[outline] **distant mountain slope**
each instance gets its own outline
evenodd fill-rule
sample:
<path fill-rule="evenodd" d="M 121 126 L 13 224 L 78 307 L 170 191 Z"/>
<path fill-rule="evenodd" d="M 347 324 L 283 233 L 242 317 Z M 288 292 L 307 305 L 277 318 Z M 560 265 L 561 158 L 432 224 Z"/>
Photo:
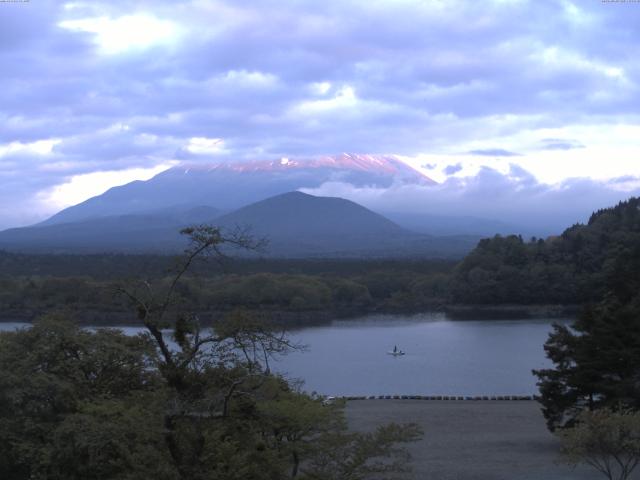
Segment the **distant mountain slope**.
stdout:
<path fill-rule="evenodd" d="M 529 237 L 536 234 L 528 228 L 521 225 L 516 225 L 492 219 L 469 216 L 447 216 L 441 215 L 410 212 L 385 212 L 381 213 L 399 225 L 410 230 L 420 233 L 439 236 L 446 235 L 475 235 L 486 236 L 518 234 Z"/>
<path fill-rule="evenodd" d="M 186 240 L 177 233 L 181 227 L 189 223 L 210 223 L 228 230 L 248 227 L 256 237 L 267 237 L 269 244 L 265 256 L 294 257 L 461 257 L 474 247 L 479 237 L 464 236 L 448 237 L 432 237 L 405 230 L 384 217 L 348 200 L 338 198 L 316 197 L 299 192 L 290 192 L 257 202 L 217 218 L 211 218 L 212 211 L 206 208 L 196 211 L 189 222 L 182 221 L 184 216 L 153 214 L 100 217 L 81 221 L 8 230 L 0 233 L 0 248 L 13 251 L 75 253 L 125 252 L 132 253 L 174 253 L 184 248 Z"/>
<path fill-rule="evenodd" d="M 304 188 L 315 188 L 328 181 L 345 181 L 357 186 L 373 185 L 386 187 L 395 182 L 426 184 L 434 183 L 431 179 L 394 157 L 344 154 L 337 156 L 303 160 L 284 159 L 271 161 L 237 162 L 185 165 L 167 170 L 146 181 L 137 181 L 111 189 L 103 194 L 61 211 L 42 224 L 63 223 L 97 217 L 140 213 L 154 209 L 179 205 L 214 205 L 224 210 L 229 211 L 272 196 Z"/>
<path fill-rule="evenodd" d="M 134 215 L 123 215 L 102 217 L 64 223 L 11 229 L 0 232 L 0 248 L 14 251 L 54 253 L 151 252 L 165 252 L 175 251 L 183 242 L 178 231 L 185 226 L 200 223 L 212 223 L 220 212 L 209 205 L 182 209 L 177 208 Z"/>
<path fill-rule="evenodd" d="M 302 257 L 306 256 L 319 257 L 389 256 L 394 257 L 419 256 L 447 257 L 461 256 L 472 248 L 477 243 L 478 237 L 464 236 L 440 238 L 423 235 L 404 229 L 386 218 L 354 202 L 340 198 L 317 197 L 299 192 L 289 192 L 247 206 L 217 219 L 216 223 L 225 228 L 249 226 L 256 236 L 269 238 L 267 254 L 276 256 Z"/>

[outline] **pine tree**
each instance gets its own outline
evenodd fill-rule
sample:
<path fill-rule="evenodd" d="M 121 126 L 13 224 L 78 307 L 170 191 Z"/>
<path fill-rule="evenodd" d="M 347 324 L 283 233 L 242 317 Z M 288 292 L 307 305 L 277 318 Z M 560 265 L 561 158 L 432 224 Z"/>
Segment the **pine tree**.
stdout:
<path fill-rule="evenodd" d="M 554 368 L 534 371 L 539 379 L 540 399 L 548 426 L 552 430 L 558 427 L 571 426 L 583 409 L 593 410 L 603 407 L 640 409 L 640 274 L 640 244 L 621 252 L 608 267 L 607 276 L 608 293 L 599 304 L 587 307 L 571 327 L 556 325 L 545 346 L 546 355 L 554 364 Z"/>

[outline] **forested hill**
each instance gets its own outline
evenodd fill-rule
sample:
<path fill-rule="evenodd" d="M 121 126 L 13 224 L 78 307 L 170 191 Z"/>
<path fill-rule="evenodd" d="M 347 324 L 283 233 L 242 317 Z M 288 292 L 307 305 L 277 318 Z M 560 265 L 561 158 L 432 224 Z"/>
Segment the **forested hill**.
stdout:
<path fill-rule="evenodd" d="M 232 259 L 219 265 L 215 262 L 196 262 L 179 293 L 196 311 L 205 313 L 230 311 L 238 307 L 298 315 L 306 320 L 316 314 L 320 318 L 376 312 L 419 312 L 440 307 L 462 311 L 477 305 L 580 305 L 601 300 L 607 291 L 621 302 L 627 302 L 636 296 L 640 286 L 640 199 L 631 199 L 615 207 L 595 212 L 587 225 L 574 225 L 557 238 L 523 240 L 520 236 L 496 237 L 484 240 L 458 265 L 453 260 L 401 258 L 314 259 L 250 258 Z M 30 319 L 52 308 L 63 308 L 76 313 L 86 323 L 122 321 L 128 311 L 113 299 L 113 284 L 133 278 L 144 278 L 151 285 L 162 285 L 175 261 L 165 256 L 112 254 L 90 255 L 41 255 L 0 252 L 0 317 Z"/>
<path fill-rule="evenodd" d="M 496 237 L 482 240 L 474 250 L 456 267 L 451 284 L 451 296 L 454 303 L 481 304 L 578 304 L 600 300 L 604 294 L 606 282 L 624 282 L 626 276 L 634 274 L 623 265 L 635 262 L 640 255 L 640 198 L 632 198 L 611 208 L 603 209 L 593 213 L 586 225 L 578 224 L 567 229 L 559 237 L 550 237 L 545 240 L 532 238 L 526 242 L 521 236 Z"/>

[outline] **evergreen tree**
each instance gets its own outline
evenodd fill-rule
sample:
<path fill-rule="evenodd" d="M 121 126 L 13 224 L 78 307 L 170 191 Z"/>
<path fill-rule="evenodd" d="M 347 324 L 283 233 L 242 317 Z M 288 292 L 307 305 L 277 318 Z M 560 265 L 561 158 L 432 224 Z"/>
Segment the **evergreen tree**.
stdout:
<path fill-rule="evenodd" d="M 586 225 L 577 224 L 565 230 L 562 235 L 525 243 L 521 237 L 513 235 L 505 237 L 498 236 L 480 241 L 477 247 L 456 267 L 451 283 L 451 297 L 454 302 L 470 304 L 571 304 L 575 305 L 600 301 L 611 285 L 611 272 L 620 258 L 627 254 L 640 244 L 640 198 L 632 198 L 613 207 L 594 212 Z M 617 282 L 623 282 L 625 277 L 620 277 Z"/>
<path fill-rule="evenodd" d="M 640 409 L 640 274 L 640 244 L 624 250 L 608 265 L 606 283 L 609 289 L 604 299 L 598 304 L 587 307 L 571 327 L 556 325 L 545 346 L 546 353 L 554 364 L 554 368 L 535 371 L 539 379 L 540 399 L 549 429 L 572 425 L 580 412 L 585 409 L 593 410 L 603 407 Z"/>

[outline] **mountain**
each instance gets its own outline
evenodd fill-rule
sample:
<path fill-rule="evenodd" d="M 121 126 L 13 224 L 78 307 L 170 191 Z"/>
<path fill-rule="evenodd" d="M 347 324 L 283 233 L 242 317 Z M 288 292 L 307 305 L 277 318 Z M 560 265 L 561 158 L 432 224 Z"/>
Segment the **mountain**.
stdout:
<path fill-rule="evenodd" d="M 387 235 L 392 236 L 410 233 L 384 217 L 350 200 L 332 197 L 319 197 L 296 191 L 279 195 L 260 201 L 218 218 L 217 224 L 223 226 L 248 225 L 261 234 L 274 238 L 290 238 L 295 235 L 301 234 L 314 237 L 338 237 Z"/>
<path fill-rule="evenodd" d="M 157 210 L 139 214 L 117 215 L 86 219 L 73 222 L 50 224 L 40 224 L 36 226 L 10 229 L 0 232 L 0 248 L 16 251 L 48 253 L 147 252 L 165 252 L 175 251 L 184 241 L 178 232 L 184 227 L 192 224 L 211 223 L 220 214 L 219 210 L 209 206 L 183 208 L 175 207 L 169 209 Z"/>
<path fill-rule="evenodd" d="M 448 216 L 410 212 L 384 212 L 385 216 L 399 225 L 415 232 L 438 236 L 467 234 L 491 237 L 497 234 L 505 235 L 514 234 L 520 234 L 524 236 L 533 236 L 535 232 L 526 227 L 496 220 L 469 216 Z"/>
<path fill-rule="evenodd" d="M 182 208 L 200 205 L 214 205 L 222 210 L 229 211 L 272 196 L 304 188 L 315 188 L 328 181 L 343 181 L 358 186 L 372 186 L 387 187 L 396 182 L 420 184 L 434 184 L 432 180 L 395 157 L 346 154 L 304 160 L 284 159 L 269 161 L 236 162 L 184 165 L 167 170 L 146 181 L 137 181 L 121 186 L 112 188 L 103 194 L 61 211 L 41 224 L 49 225 L 82 220 L 97 217 L 143 213 L 151 210 L 178 206 Z"/>
<path fill-rule="evenodd" d="M 299 192 L 288 192 L 246 206 L 216 218 L 212 218 L 216 211 L 206 208 L 187 210 L 180 215 L 174 214 L 173 220 L 161 213 L 99 217 L 71 222 L 0 231 L 0 248 L 15 251 L 73 253 L 123 252 L 132 253 L 174 253 L 183 249 L 186 243 L 177 232 L 187 223 L 183 221 L 187 213 L 193 214 L 194 223 L 212 223 L 227 231 L 248 227 L 255 237 L 267 237 L 269 244 L 263 255 L 281 257 L 461 257 L 475 246 L 479 238 L 471 236 L 433 237 L 412 232 L 401 227 L 384 217 L 354 202 L 339 198 L 317 197 Z"/>
<path fill-rule="evenodd" d="M 439 237 L 419 234 L 403 228 L 385 217 L 349 200 L 331 197 L 318 197 L 300 192 L 289 192 L 247 206 L 216 219 L 216 224 L 227 229 L 250 227 L 252 233 L 257 237 L 266 237 L 269 241 L 266 255 L 281 257 L 447 257 L 462 257 L 477 244 L 479 237 L 466 235 Z"/>
<path fill-rule="evenodd" d="M 277 255 L 313 255 L 335 253 L 337 254 L 380 251 L 384 245 L 395 242 L 399 238 L 415 235 L 405 230 L 384 217 L 354 202 L 340 198 L 318 197 L 298 192 L 289 192 L 247 206 L 217 219 L 217 224 L 228 229 L 249 227 L 254 235 L 268 238 L 269 242 L 268 252 Z"/>

